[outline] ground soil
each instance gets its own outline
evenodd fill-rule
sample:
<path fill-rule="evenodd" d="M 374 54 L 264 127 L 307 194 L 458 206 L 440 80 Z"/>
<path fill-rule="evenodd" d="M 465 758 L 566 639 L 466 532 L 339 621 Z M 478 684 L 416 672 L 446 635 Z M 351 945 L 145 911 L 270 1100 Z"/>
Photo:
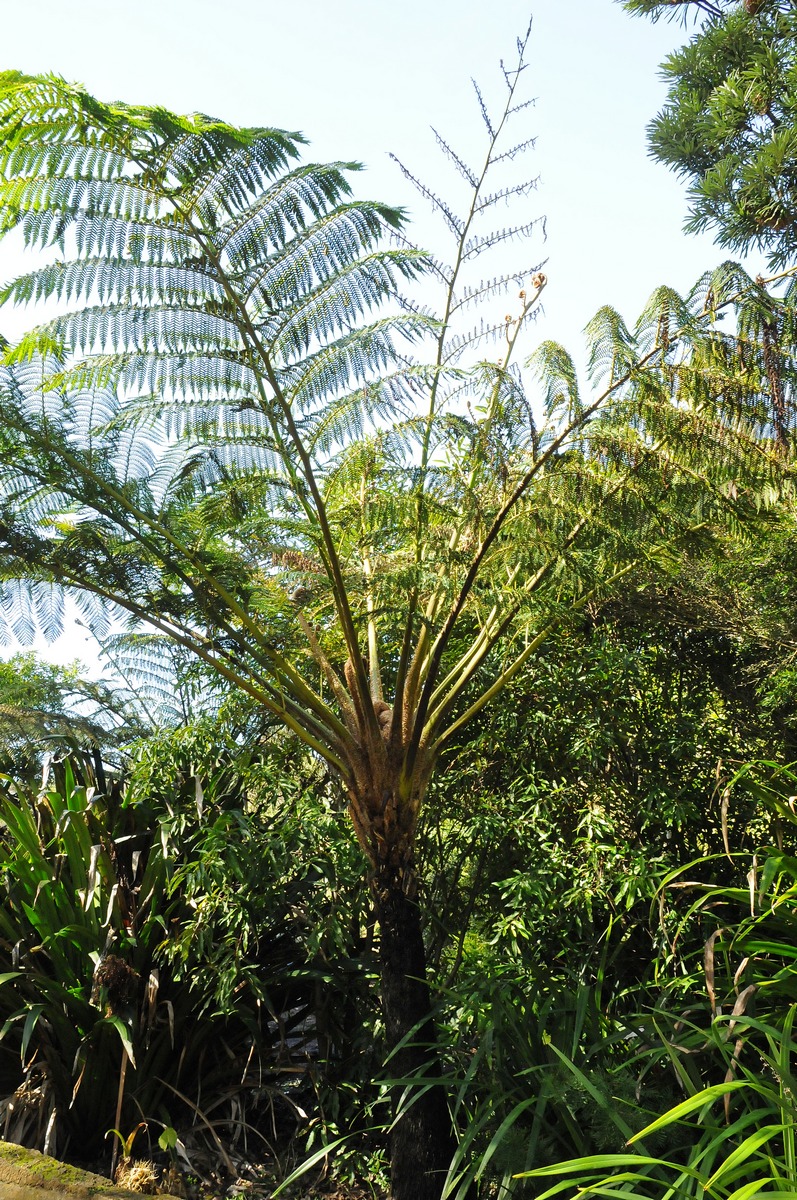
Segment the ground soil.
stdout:
<path fill-rule="evenodd" d="M 31 1150 L 0 1140 L 0 1200 L 146 1200 L 147 1196 L 170 1194 L 198 1200 L 268 1200 L 280 1180 L 266 1169 L 249 1179 L 240 1179 L 223 1191 L 206 1185 L 192 1188 L 163 1186 L 153 1191 L 150 1174 L 134 1172 L 124 1177 L 134 1188 L 115 1186 L 109 1178 L 68 1164 Z M 355 1184 L 340 1185 L 327 1180 L 317 1180 L 313 1183 L 299 1182 L 281 1194 L 285 1200 L 380 1200 L 371 1189 Z"/>

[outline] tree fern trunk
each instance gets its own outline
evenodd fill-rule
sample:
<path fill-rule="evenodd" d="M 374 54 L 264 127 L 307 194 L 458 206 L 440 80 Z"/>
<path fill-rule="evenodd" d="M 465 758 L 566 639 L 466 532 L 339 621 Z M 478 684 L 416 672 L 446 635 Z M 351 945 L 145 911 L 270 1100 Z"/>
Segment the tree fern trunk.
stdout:
<path fill-rule="evenodd" d="M 377 912 L 380 926 L 382 997 L 388 1048 L 393 1053 L 388 1068 L 390 1077 L 440 1076 L 436 1026 L 431 1014 L 430 994 L 426 976 L 426 959 L 418 904 L 404 894 L 394 870 L 386 870 L 375 880 Z M 391 1200 L 439 1200 L 455 1147 L 444 1087 L 438 1085 L 430 1088 L 414 1101 L 394 1127 L 391 1137 Z M 404 1089 L 398 1086 L 395 1090 L 398 1099 Z"/>

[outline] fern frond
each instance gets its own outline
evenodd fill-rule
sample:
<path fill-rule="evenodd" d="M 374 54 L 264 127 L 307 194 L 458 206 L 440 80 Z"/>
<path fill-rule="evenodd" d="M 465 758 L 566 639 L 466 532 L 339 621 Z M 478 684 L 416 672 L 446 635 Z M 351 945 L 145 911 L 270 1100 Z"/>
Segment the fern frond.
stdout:
<path fill-rule="evenodd" d="M 531 237 L 537 227 L 541 222 L 541 218 L 534 218 L 533 220 L 502 228 L 485 235 L 477 234 L 467 240 L 463 254 L 464 259 L 474 259 L 504 243 Z"/>
<path fill-rule="evenodd" d="M 417 391 L 412 384 L 424 381 L 426 373 L 422 368 L 410 367 L 390 373 L 386 373 L 362 387 L 339 396 L 324 408 L 319 415 L 303 424 L 303 431 L 308 449 L 312 454 L 325 457 L 345 444 L 355 443 L 369 434 L 373 429 L 402 423 L 402 418 L 409 417 L 417 400 Z"/>
<path fill-rule="evenodd" d="M 537 374 L 544 388 L 545 412 L 550 421 L 561 417 L 570 422 L 582 411 L 582 404 L 575 365 L 571 356 L 561 345 L 550 340 L 541 343 L 529 360 L 529 365 Z"/>
<path fill-rule="evenodd" d="M 672 289 L 667 287 L 659 287 L 651 296 L 644 308 L 637 322 L 634 335 L 641 355 L 645 355 L 656 349 L 661 349 L 666 353 L 672 343 L 678 342 L 681 336 L 691 330 L 699 331 L 696 317 L 688 302 Z"/>
<path fill-rule="evenodd" d="M 496 134 L 495 128 L 490 118 L 488 110 L 482 93 L 475 79 L 471 80 L 484 124 L 491 140 L 495 140 Z"/>
<path fill-rule="evenodd" d="M 619 314 L 609 306 L 605 306 L 591 319 L 585 329 L 589 349 L 588 372 L 593 383 L 611 385 L 623 375 L 630 371 L 639 356 L 639 351 L 635 340 Z"/>
<path fill-rule="evenodd" d="M 389 155 L 406 179 L 444 220 L 452 233 L 456 236 L 460 236 L 464 228 L 464 221 L 454 213 L 449 204 L 434 192 L 406 167 L 394 154 Z"/>
<path fill-rule="evenodd" d="M 283 374 L 287 382 L 287 389 L 299 411 L 311 411 L 326 397 L 333 397 L 357 384 L 364 384 L 395 361 L 394 337 L 397 333 L 406 338 L 421 338 L 427 331 L 430 324 L 425 319 L 402 316 L 385 318 L 346 334 L 317 353 L 308 355 L 297 367 L 286 368 Z"/>

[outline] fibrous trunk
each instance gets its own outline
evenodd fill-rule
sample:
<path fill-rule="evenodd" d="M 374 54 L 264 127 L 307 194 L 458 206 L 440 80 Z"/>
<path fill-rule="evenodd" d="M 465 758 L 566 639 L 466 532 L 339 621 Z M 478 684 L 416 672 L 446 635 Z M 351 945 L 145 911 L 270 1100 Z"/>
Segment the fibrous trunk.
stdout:
<path fill-rule="evenodd" d="M 391 1078 L 419 1080 L 417 1099 L 410 1094 L 402 1103 L 403 1112 L 393 1127 L 390 1146 L 392 1200 L 439 1200 L 455 1147 L 444 1088 L 439 1083 L 423 1091 L 420 1077 L 441 1078 L 436 1029 L 431 1012 L 430 994 L 426 976 L 426 956 L 417 901 L 406 894 L 395 871 L 386 867 L 374 877 L 376 905 L 380 928 L 382 997 L 388 1048 L 392 1055 L 387 1066 Z M 398 1102 L 405 1089 L 397 1085 L 395 1092 Z M 404 881 L 413 877 L 410 871 L 403 876 Z"/>

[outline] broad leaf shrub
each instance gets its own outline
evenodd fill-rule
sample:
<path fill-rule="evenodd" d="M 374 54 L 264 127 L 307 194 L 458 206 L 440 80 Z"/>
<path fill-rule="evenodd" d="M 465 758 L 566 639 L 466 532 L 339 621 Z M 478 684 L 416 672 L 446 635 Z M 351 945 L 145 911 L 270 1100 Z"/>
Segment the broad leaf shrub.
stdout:
<path fill-rule="evenodd" d="M 282 776 L 274 760 L 243 774 L 219 739 L 201 727 L 143 751 L 127 791 L 105 795 L 77 781 L 68 759 L 39 792 L 3 776 L 0 797 L 0 1117 L 5 1138 L 78 1159 L 111 1152 L 104 1135 L 115 1127 L 125 1136 L 143 1119 L 147 1135 L 137 1137 L 136 1152 L 152 1151 L 165 1130 L 177 1128 L 181 1152 L 198 1174 L 211 1159 L 231 1172 L 237 1154 L 258 1157 L 272 1153 L 314 1101 L 319 1082 L 308 1074 L 310 1063 L 341 1062 L 358 1051 L 347 1016 L 363 973 L 353 945 L 341 953 L 350 930 L 338 922 L 334 903 L 338 890 L 361 885 L 361 867 L 349 837 L 337 857 L 320 846 L 337 821 L 337 815 Z M 291 800 L 294 814 L 274 831 L 275 809 Z"/>
<path fill-rule="evenodd" d="M 752 1196 L 791 1197 L 797 1193 L 797 1080 L 795 1076 L 797 997 L 797 857 L 788 850 L 797 826 L 793 796 L 783 795 L 797 783 L 793 770 L 758 762 L 737 772 L 722 795 L 727 808 L 745 792 L 776 817 L 775 841 L 753 855 L 729 852 L 739 877 L 735 886 L 704 882 L 713 864 L 709 859 L 671 873 L 663 884 L 661 902 L 670 944 L 658 963 L 661 1001 L 655 1011 L 639 1014 L 635 1061 L 639 1076 L 638 1095 L 645 1096 L 649 1080 L 666 1069 L 678 1083 L 682 1098 L 630 1136 L 620 1153 L 583 1155 L 520 1173 L 540 1198 L 562 1195 L 656 1198 L 712 1196 L 720 1200 L 747 1200 Z M 666 1137 L 664 1149 L 654 1140 Z"/>
<path fill-rule="evenodd" d="M 638 1094 L 640 1007 L 647 1011 L 662 991 L 655 964 L 666 939 L 658 918 L 658 894 L 677 865 L 707 845 L 722 849 L 722 820 L 716 763 L 755 745 L 747 713 L 727 705 L 716 681 L 733 653 L 725 639 L 652 623 L 646 606 L 597 609 L 584 624 L 568 629 L 511 689 L 489 725 L 458 745 L 438 782 L 423 830 L 424 873 L 431 883 L 429 938 L 449 1040 L 448 1083 L 462 1141 L 447 1184 L 454 1197 L 476 1180 L 483 1195 L 533 1193 L 536 1185 L 512 1178 L 521 1167 L 555 1163 L 576 1155 L 622 1152 L 629 1136 L 682 1097 L 676 1077 L 662 1065 L 647 1071 Z M 749 797 L 724 816 L 730 836 L 747 824 L 755 802 Z M 732 867 L 724 857 L 705 866 L 702 879 L 731 878 Z"/>

